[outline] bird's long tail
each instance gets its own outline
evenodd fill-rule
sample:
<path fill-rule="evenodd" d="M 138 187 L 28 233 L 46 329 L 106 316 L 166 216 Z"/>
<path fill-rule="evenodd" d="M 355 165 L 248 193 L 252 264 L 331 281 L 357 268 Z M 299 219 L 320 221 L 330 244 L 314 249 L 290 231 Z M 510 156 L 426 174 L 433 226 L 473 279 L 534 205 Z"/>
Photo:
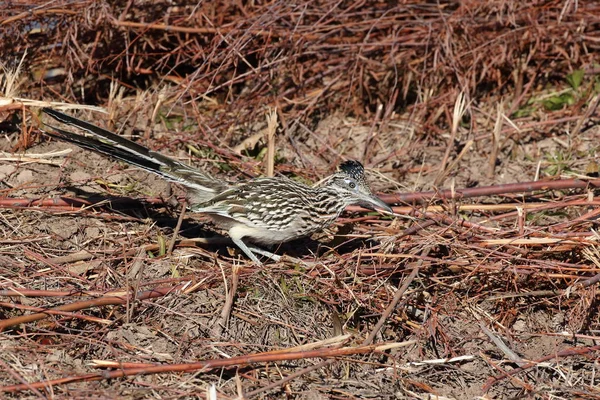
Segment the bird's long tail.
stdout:
<path fill-rule="evenodd" d="M 125 162 L 161 176 L 170 181 L 177 182 L 192 190 L 197 200 L 205 200 L 226 189 L 228 185 L 224 182 L 216 179 L 208 174 L 193 168 L 171 158 L 158 153 L 107 130 L 50 108 L 43 108 L 42 111 L 63 124 L 75 127 L 83 131 L 86 135 L 71 132 L 45 124 L 55 132 L 43 132 L 48 135 L 84 148 Z"/>

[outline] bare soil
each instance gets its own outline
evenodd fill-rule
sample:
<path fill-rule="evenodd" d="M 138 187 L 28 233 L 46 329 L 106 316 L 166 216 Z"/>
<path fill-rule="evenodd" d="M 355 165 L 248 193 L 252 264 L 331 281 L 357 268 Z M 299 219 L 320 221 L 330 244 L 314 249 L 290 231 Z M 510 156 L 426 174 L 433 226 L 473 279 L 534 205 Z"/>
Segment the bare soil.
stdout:
<path fill-rule="evenodd" d="M 71 6 L 62 2 L 29 16 L 19 4 L 0 16 L 23 39 L 20 45 L 0 36 L 0 48 L 30 49 L 18 98 L 101 104 L 110 114 L 67 111 L 229 181 L 244 180 L 265 174 L 266 112 L 278 109 L 275 172 L 310 184 L 328 175 L 344 158 L 364 161 L 373 191 L 383 195 L 547 180 L 548 190 L 508 192 L 493 196 L 395 204 L 395 218 L 351 207 L 328 231 L 270 249 L 288 257 L 256 267 L 202 215 L 187 214 L 176 233 L 184 189 L 148 173 L 41 135 L 37 109 L 0 110 L 3 136 L 0 147 L 0 398 L 208 398 L 215 389 L 218 398 L 369 398 L 428 399 L 599 398 L 598 365 L 600 330 L 597 283 L 600 276 L 597 187 L 555 189 L 552 182 L 571 179 L 596 180 L 600 132 L 597 123 L 597 65 L 598 7 L 580 2 L 493 5 L 475 2 L 422 5 L 418 2 L 305 5 L 304 11 L 285 4 L 144 4 L 129 6 L 84 1 Z M 188 33 L 167 28 L 126 26 L 122 21 L 143 21 L 202 30 Z M 209 360 L 225 361 L 246 356 L 234 365 L 200 368 L 192 363 Z M 135 366 L 148 371 L 115 378 L 87 375 L 131 370 Z M 40 78 L 33 71 L 65 68 L 61 79 Z M 50 21 L 41 33 L 23 31 L 42 16 Z M 460 91 L 466 96 L 465 115 L 453 116 Z M 332 356 L 337 348 L 359 349 L 372 344 L 368 351 Z M 575 70 L 586 71 L 580 86 L 567 83 Z M 221 315 L 233 289 L 235 297 L 228 319 Z M 33 321 L 14 319 L 50 310 Z M 109 82 L 123 89 L 122 95 L 110 94 Z M 406 281 L 410 283 L 399 299 L 394 296 Z M 554 108 L 546 100 L 565 101 Z"/>

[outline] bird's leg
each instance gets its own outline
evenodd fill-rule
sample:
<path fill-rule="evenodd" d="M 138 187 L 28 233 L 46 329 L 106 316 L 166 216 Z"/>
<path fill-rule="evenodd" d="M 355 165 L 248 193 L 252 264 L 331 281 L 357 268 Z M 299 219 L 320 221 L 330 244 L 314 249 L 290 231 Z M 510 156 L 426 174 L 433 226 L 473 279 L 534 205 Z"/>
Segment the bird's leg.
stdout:
<path fill-rule="evenodd" d="M 251 245 L 247 247 L 254 253 L 259 254 L 272 260 L 276 262 L 278 262 L 281 260 L 281 256 L 260 248 L 259 247 L 251 246 Z"/>
<path fill-rule="evenodd" d="M 235 245 L 239 248 L 255 263 L 260 266 L 262 264 L 258 258 L 256 256 L 248 247 L 242 240 L 242 239 L 233 235 L 231 235 L 231 230 L 230 232 L 230 236 Z"/>
<path fill-rule="evenodd" d="M 281 261 L 283 257 L 258 247 L 252 246 L 251 245 L 247 247 L 254 253 L 259 254 L 268 258 L 276 262 Z M 292 262 L 300 265 L 304 265 L 308 267 L 312 267 L 318 263 L 303 260 L 299 258 L 293 257 L 286 255 L 286 259 Z"/>
<path fill-rule="evenodd" d="M 282 257 L 276 254 L 255 246 L 245 244 L 242 240 L 243 239 L 231 236 L 232 241 L 254 262 L 258 265 L 263 265 L 260 261 L 256 256 L 256 254 L 266 257 L 276 262 L 280 261 Z M 292 258 L 292 261 L 299 262 L 303 262 L 298 259 Z"/>

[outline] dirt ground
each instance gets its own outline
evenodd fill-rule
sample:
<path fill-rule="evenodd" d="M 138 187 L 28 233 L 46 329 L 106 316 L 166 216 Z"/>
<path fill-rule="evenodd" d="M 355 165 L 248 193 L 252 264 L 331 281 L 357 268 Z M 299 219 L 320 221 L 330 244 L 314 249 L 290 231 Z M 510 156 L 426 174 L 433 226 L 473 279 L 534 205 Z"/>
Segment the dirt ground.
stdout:
<path fill-rule="evenodd" d="M 111 78 L 123 86 L 122 96 L 97 94 L 107 74 L 90 61 L 86 84 L 71 77 L 39 85 L 29 70 L 20 97 L 77 102 L 75 84 L 81 84 L 88 100 L 97 89 L 95 103 L 110 112 L 64 111 L 122 134 L 142 144 L 233 182 L 265 175 L 266 113 L 277 108 L 279 129 L 275 138 L 275 173 L 311 184 L 333 172 L 340 160 L 363 160 L 371 187 L 396 208 L 393 217 L 351 207 L 332 227 L 311 237 L 270 248 L 284 259 L 255 266 L 205 216 L 186 213 L 178 229 L 183 189 L 152 174 L 42 135 L 39 108 L 0 109 L 3 138 L 0 142 L 0 388 L 1 398 L 150 398 L 431 399 L 600 398 L 598 288 L 600 277 L 598 178 L 598 72 L 595 48 L 560 42 L 569 35 L 552 36 L 571 56 L 569 69 L 556 54 L 553 62 L 523 74 L 534 83 L 511 81 L 504 69 L 471 89 L 459 64 L 440 84 L 457 87 L 436 92 L 418 52 L 406 43 L 399 45 L 394 63 L 424 74 L 400 79 L 406 86 L 422 85 L 400 100 L 381 88 L 393 78 L 377 69 L 391 62 L 387 55 L 365 61 L 356 49 L 363 66 L 323 80 L 313 92 L 303 56 L 292 66 L 282 57 L 285 73 L 255 69 L 256 77 L 240 83 L 243 70 L 212 84 L 222 90 L 209 91 L 155 68 L 142 89 L 131 90 L 132 81 Z M 495 194 L 453 199 L 440 196 L 420 202 L 394 201 L 391 195 L 450 189 L 456 192 L 485 186 L 545 181 L 543 191 L 501 186 Z M 592 11 L 553 4 L 543 12 L 567 10 L 563 28 L 568 32 L 579 16 L 588 36 L 598 34 Z M 520 13 L 516 2 L 507 14 L 485 14 L 479 2 L 472 2 L 473 22 L 498 20 L 498 37 L 518 29 L 506 22 Z M 447 17 L 449 37 L 461 44 L 457 13 L 471 14 L 452 2 L 438 9 Z M 343 43 L 333 36 L 318 40 L 305 36 L 333 53 L 313 60 L 315 70 L 332 57 L 353 57 L 330 50 Z M 138 32 L 135 46 L 147 45 L 148 57 L 156 57 L 166 43 Z M 363 79 L 359 97 L 342 84 L 354 72 Z M 376 15 L 384 38 L 397 37 L 383 12 Z M 493 59 L 496 41 L 489 38 L 476 60 Z M 239 5 L 239 18 L 260 15 L 259 5 Z M 75 33 L 82 43 L 102 43 L 105 37 L 84 35 L 90 25 Z M 304 95 L 285 93 L 286 85 L 300 86 L 299 77 L 307 79 Z M 86 17 L 85 24 L 100 23 L 78 7 L 64 18 Z M 422 18 L 433 14 L 413 3 L 398 9 L 421 13 Z M 178 44 L 195 45 L 194 33 L 182 32 Z M 224 76 L 227 62 L 207 51 Z M 88 47 L 73 44 L 67 52 L 71 58 Z M 575 70 L 586 71 L 579 85 L 573 84 Z M 501 89 L 480 92 L 495 79 Z M 103 2 L 116 17 L 122 9 Z M 470 89 L 460 107 L 461 86 Z M 203 8 L 205 17 L 215 23 L 218 18 Z M 68 71 L 80 65 L 68 57 Z M 325 27 L 329 13 L 319 9 Z M 249 103 L 242 107 L 232 93 Z M 227 46 L 248 50 L 229 40 Z M 261 49 L 273 51 L 266 39 Z M 171 46 L 169 56 L 182 56 Z M 222 315 L 232 299 L 229 316 Z"/>

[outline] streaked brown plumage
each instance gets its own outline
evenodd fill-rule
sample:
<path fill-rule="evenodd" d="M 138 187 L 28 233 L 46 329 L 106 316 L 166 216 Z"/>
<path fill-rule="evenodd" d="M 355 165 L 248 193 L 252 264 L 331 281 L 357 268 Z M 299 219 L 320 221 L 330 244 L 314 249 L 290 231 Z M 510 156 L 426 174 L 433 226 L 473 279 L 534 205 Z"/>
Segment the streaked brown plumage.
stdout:
<path fill-rule="evenodd" d="M 43 108 L 43 112 L 64 124 L 82 129 L 87 136 L 77 134 L 50 126 L 56 132 L 45 132 L 49 135 L 85 148 L 126 162 L 159 175 L 168 180 L 179 183 L 188 189 L 189 210 L 206 214 L 219 226 L 227 230 L 234 243 L 255 263 L 261 263 L 243 239 L 262 244 L 276 244 L 309 235 L 330 225 L 348 205 L 356 204 L 373 209 L 377 208 L 392 213 L 391 207 L 372 194 L 365 180 L 363 166 L 357 161 L 348 161 L 341 164 L 338 171 L 325 179 L 316 187 L 311 187 L 283 177 L 253 179 L 245 182 L 231 183 L 219 180 L 200 170 L 193 168 L 99 127 L 49 108 Z"/>

